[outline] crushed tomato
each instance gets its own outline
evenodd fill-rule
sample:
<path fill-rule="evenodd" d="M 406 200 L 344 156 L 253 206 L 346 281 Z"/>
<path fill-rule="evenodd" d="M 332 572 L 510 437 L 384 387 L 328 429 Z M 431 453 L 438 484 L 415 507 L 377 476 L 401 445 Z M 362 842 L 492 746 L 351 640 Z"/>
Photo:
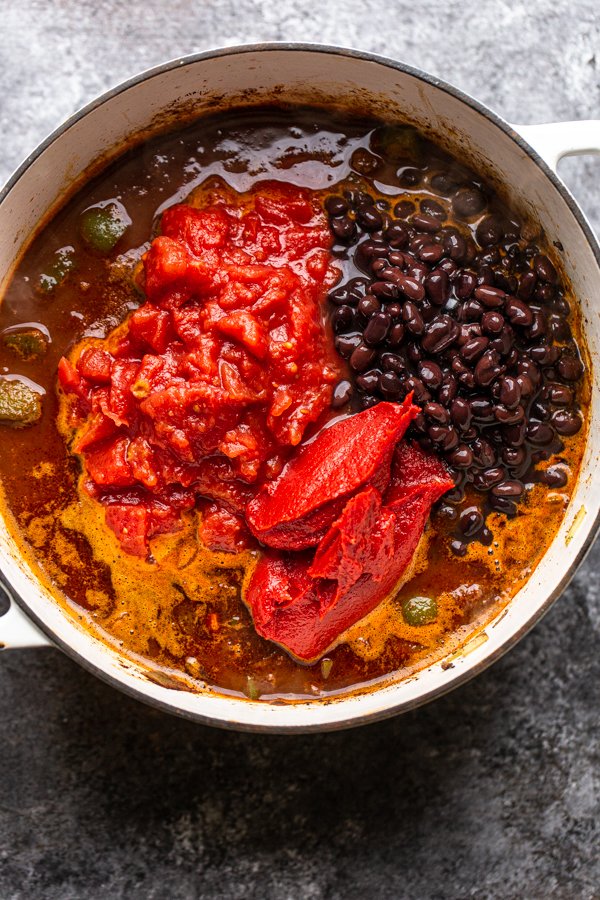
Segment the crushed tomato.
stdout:
<path fill-rule="evenodd" d="M 146 300 L 127 321 L 104 339 L 87 341 L 59 365 L 60 386 L 72 399 L 72 420 L 76 429 L 73 448 L 83 461 L 85 489 L 106 507 L 106 521 L 127 552 L 146 557 L 149 537 L 179 528 L 182 512 L 198 504 L 204 513 L 200 536 L 209 548 L 236 551 L 252 540 L 242 516 L 246 505 L 262 484 L 278 476 L 292 449 L 300 443 L 308 425 L 316 422 L 330 405 L 333 386 L 342 372 L 325 327 L 321 302 L 338 276 L 330 251 L 332 239 L 323 211 L 307 190 L 277 182 L 263 182 L 242 196 L 225 187 L 213 188 L 200 208 L 180 203 L 162 214 L 161 229 L 143 260 L 143 284 Z"/>

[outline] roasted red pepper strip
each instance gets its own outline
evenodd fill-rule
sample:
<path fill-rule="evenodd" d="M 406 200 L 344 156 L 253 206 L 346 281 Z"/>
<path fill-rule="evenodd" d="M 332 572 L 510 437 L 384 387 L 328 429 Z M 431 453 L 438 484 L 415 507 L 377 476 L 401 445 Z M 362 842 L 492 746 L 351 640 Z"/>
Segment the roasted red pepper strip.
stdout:
<path fill-rule="evenodd" d="M 317 544 L 343 509 L 348 499 L 367 483 L 382 492 L 387 487 L 390 476 L 390 464 L 394 448 L 419 410 L 413 405 L 411 393 L 402 404 L 383 402 L 358 414 L 339 421 L 319 434 L 315 440 L 301 448 L 285 467 L 279 477 L 262 488 L 246 508 L 246 519 L 255 536 L 268 546 L 280 549 L 300 550 Z"/>
<path fill-rule="evenodd" d="M 395 589 L 409 565 L 420 539 L 432 505 L 453 483 L 442 463 L 415 446 L 402 444 L 394 457 L 392 479 L 381 506 L 375 489 L 368 488 L 354 496 L 321 542 L 315 554 L 308 552 L 295 554 L 267 551 L 257 565 L 244 596 L 260 635 L 279 644 L 298 660 L 309 663 L 321 657 L 338 642 L 342 633 L 370 612 Z M 362 535 L 357 515 L 359 508 L 364 517 Z M 325 572 L 327 577 L 316 577 Z"/>

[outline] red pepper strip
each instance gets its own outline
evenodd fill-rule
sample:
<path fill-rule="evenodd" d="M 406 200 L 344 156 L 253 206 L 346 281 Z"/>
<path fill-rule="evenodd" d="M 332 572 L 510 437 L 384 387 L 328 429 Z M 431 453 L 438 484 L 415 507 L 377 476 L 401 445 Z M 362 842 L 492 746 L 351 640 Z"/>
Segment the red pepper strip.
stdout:
<path fill-rule="evenodd" d="M 367 483 L 383 492 L 389 483 L 391 460 L 394 448 L 419 410 L 412 403 L 411 393 L 402 405 L 384 402 L 340 421 L 325 429 L 310 443 L 305 445 L 287 464 L 278 478 L 263 487 L 246 508 L 246 518 L 250 528 L 257 538 L 267 545 L 281 549 L 300 550 L 317 544 L 335 519 L 340 515 L 348 499 Z"/>
<path fill-rule="evenodd" d="M 351 499 L 341 516 L 321 543 L 314 557 L 311 553 L 294 554 L 269 551 L 262 557 L 253 573 L 244 598 L 253 616 L 256 629 L 261 636 L 277 643 L 299 661 L 309 663 L 316 661 L 337 643 L 344 631 L 369 613 L 396 588 L 412 558 L 420 539 L 432 505 L 453 483 L 441 462 L 416 447 L 404 444 L 395 458 L 391 493 L 394 498 L 387 506 L 387 491 L 371 534 L 367 536 L 367 528 L 372 526 L 378 499 L 367 489 Z M 354 516 L 358 504 L 369 510 L 364 520 L 365 537 L 357 539 L 361 529 Z M 408 482 L 403 484 L 403 466 L 408 471 Z M 328 577 L 313 577 L 318 571 L 327 571 Z M 363 572 L 347 587 L 350 577 L 354 579 L 361 567 Z M 420 467 L 422 474 L 418 483 L 416 477 Z"/>

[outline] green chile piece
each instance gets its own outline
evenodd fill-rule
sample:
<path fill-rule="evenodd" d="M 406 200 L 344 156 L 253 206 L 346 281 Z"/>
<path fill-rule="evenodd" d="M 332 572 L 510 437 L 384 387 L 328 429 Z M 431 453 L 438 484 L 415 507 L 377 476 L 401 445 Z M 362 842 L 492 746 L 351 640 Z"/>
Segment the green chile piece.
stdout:
<path fill-rule="evenodd" d="M 80 220 L 80 234 L 87 247 L 99 255 L 106 256 L 112 251 L 125 232 L 131 221 L 122 204 L 110 203 L 104 206 L 91 207 L 84 211 Z"/>
<path fill-rule="evenodd" d="M 5 424 L 15 427 L 22 427 L 34 424 L 41 416 L 41 400 L 39 395 L 26 384 L 17 380 L 0 379 L 0 424 Z"/>
<path fill-rule="evenodd" d="M 436 620 L 438 612 L 437 607 L 437 602 L 432 598 L 421 596 L 417 596 L 405 600 L 402 605 L 402 612 L 405 622 L 409 625 L 415 627 L 426 625 Z"/>
<path fill-rule="evenodd" d="M 423 151 L 423 142 L 421 137 L 414 127 L 406 125 L 383 125 L 375 130 L 371 139 L 371 149 L 384 158 L 392 162 L 397 162 L 408 159 L 414 163 L 421 163 Z"/>
<path fill-rule="evenodd" d="M 76 267 L 75 253 L 74 248 L 70 246 L 66 246 L 57 250 L 52 261 L 46 269 L 40 276 L 39 283 L 39 288 L 43 293 L 48 293 L 64 282 L 67 277 Z"/>
<path fill-rule="evenodd" d="M 25 361 L 33 360 L 42 356 L 47 351 L 47 340 L 44 334 L 40 330 L 33 328 L 5 333 L 2 337 L 2 342 L 4 346 Z"/>

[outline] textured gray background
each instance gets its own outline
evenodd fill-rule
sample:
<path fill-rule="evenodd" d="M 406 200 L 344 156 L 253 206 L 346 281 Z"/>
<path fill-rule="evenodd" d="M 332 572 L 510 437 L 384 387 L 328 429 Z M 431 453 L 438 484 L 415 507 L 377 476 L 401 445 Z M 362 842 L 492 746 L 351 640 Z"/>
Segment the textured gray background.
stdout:
<path fill-rule="evenodd" d="M 155 712 L 104 686 L 56 651 L 13 651 L 0 657 L 0 898 L 246 898 L 254 900 L 400 898 L 454 900 L 461 898 L 600 898 L 599 827 L 600 804 L 598 727 L 600 550 L 597 546 L 565 595 L 537 629 L 495 667 L 461 690 L 415 713 L 358 731 L 332 735 L 282 738 L 228 734 L 189 724 Z M 354 46 L 394 56 L 444 77 L 519 123 L 600 116 L 600 18 L 596 0 L 418 0 L 352 0 L 327 2 L 226 0 L 219 2 L 89 0 L 54 2 L 0 0 L 0 181 L 61 120 L 101 91 L 144 68 L 185 53 L 243 41 L 310 40 Z M 565 161 L 561 172 L 596 226 L 600 230 L 600 158 Z"/>

